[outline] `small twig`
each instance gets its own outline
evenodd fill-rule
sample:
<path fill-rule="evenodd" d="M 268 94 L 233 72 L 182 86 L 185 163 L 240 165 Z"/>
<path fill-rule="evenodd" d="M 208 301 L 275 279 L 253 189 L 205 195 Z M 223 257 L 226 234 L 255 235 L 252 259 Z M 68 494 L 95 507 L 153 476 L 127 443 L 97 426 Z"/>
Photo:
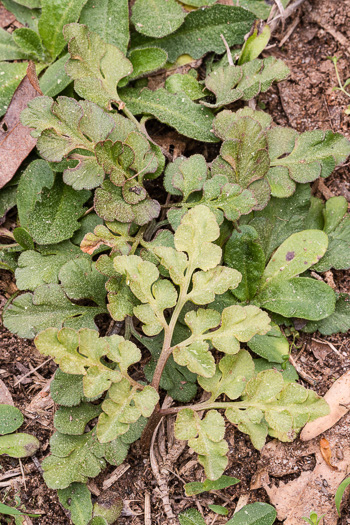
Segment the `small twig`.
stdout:
<path fill-rule="evenodd" d="M 84 214 L 83 217 L 87 216 L 89 214 L 93 211 L 94 211 L 94 207 L 93 206 L 87 210 Z"/>
<path fill-rule="evenodd" d="M 25 490 L 27 490 L 26 482 L 25 477 L 23 466 L 21 459 L 19 457 L 19 463 L 22 476 L 22 478 Z"/>
<path fill-rule="evenodd" d="M 145 520 L 144 521 L 145 525 L 152 525 L 151 510 L 151 500 L 150 495 L 147 491 L 145 494 L 145 499 L 144 516 Z"/>
<path fill-rule="evenodd" d="M 299 375 L 309 384 L 314 387 L 316 383 L 316 378 L 312 379 L 312 377 L 303 371 L 301 367 L 296 362 L 292 356 L 290 354 L 289 359 L 290 363 L 293 365 Z"/>
<path fill-rule="evenodd" d="M 18 380 L 13 386 L 17 386 L 18 384 L 22 382 L 22 380 L 36 372 L 39 369 L 52 360 L 52 358 L 50 357 L 38 366 L 27 373 Z"/>
<path fill-rule="evenodd" d="M 230 48 L 223 34 L 220 34 L 221 39 L 222 39 L 225 46 L 227 52 L 228 62 L 230 66 L 234 66 L 234 62 L 232 56 Z"/>
<path fill-rule="evenodd" d="M 287 32 L 278 45 L 279 48 L 281 48 L 284 44 L 290 37 L 293 33 L 296 28 L 300 22 L 301 19 L 298 15 L 294 21 L 289 28 Z"/>
<path fill-rule="evenodd" d="M 294 3 L 287 7 L 284 11 L 284 20 L 285 20 L 291 16 L 297 8 L 301 6 L 305 1 L 306 0 L 296 0 Z M 282 19 L 281 15 L 277 15 L 271 22 L 269 25 L 270 25 L 271 32 L 274 32 L 277 28 L 279 24 L 281 17 Z"/>
<path fill-rule="evenodd" d="M 110 477 L 103 481 L 103 489 L 104 491 L 110 488 L 119 478 L 123 476 L 126 471 L 131 467 L 128 463 L 124 463 L 120 465 L 112 472 L 112 473 Z"/>

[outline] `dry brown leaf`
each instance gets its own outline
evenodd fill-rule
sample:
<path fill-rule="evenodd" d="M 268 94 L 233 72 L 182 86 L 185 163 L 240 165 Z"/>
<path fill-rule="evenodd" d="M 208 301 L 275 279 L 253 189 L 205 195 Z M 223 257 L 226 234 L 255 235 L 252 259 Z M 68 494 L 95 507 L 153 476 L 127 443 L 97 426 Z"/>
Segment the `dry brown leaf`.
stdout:
<path fill-rule="evenodd" d="M 14 406 L 14 403 L 11 394 L 8 389 L 4 382 L 1 379 L 0 382 L 0 404 L 5 404 Z"/>
<path fill-rule="evenodd" d="M 307 441 L 316 437 L 330 428 L 342 417 L 350 410 L 350 370 L 336 381 L 328 391 L 324 397 L 325 401 L 330 405 L 330 413 L 326 416 L 319 418 L 305 426 L 300 435 L 300 439 L 303 441 Z"/>
<path fill-rule="evenodd" d="M 350 470 L 350 443 L 348 437 L 348 431 L 350 419 L 348 415 L 341 423 L 329 430 L 327 437 L 332 444 L 332 448 L 338 452 L 334 459 L 338 470 L 332 470 L 325 462 L 317 442 L 308 443 L 302 454 L 315 455 L 316 465 L 314 469 L 305 471 L 297 478 L 286 483 L 280 483 L 278 487 L 271 483 L 268 475 L 269 465 L 266 466 L 265 475 L 261 477 L 261 484 L 268 494 L 272 505 L 276 507 L 278 520 L 284 521 L 284 525 L 306 525 L 302 517 L 309 516 L 311 511 L 315 511 L 319 515 L 325 514 L 323 525 L 337 525 L 338 517 L 334 502 L 334 496 L 339 485 Z M 285 448 L 285 459 L 287 464 L 291 452 L 290 445 L 275 442 L 276 449 Z"/>
<path fill-rule="evenodd" d="M 338 466 L 332 465 L 331 460 L 332 456 L 332 452 L 330 444 L 328 440 L 324 438 L 323 437 L 320 441 L 320 448 L 321 454 L 328 466 L 334 470 L 338 470 Z"/>
<path fill-rule="evenodd" d="M 13 96 L 7 111 L 0 124 L 0 188 L 10 181 L 23 161 L 35 146 L 37 140 L 30 136 L 30 129 L 22 125 L 20 121 L 20 115 L 23 109 L 27 108 L 27 103 L 34 98 L 42 94 L 38 85 L 38 81 L 35 72 L 35 68 L 34 64 L 30 62 L 27 69 L 27 74 L 17 88 Z"/>

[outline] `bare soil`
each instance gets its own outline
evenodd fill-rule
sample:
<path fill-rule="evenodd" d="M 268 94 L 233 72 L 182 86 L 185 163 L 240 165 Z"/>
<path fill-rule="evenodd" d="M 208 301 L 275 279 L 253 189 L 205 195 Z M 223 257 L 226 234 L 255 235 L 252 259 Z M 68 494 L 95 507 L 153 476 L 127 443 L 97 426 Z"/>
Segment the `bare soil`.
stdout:
<path fill-rule="evenodd" d="M 272 40 L 266 53 L 283 59 L 291 70 L 291 77 L 259 97 L 257 103 L 265 106 L 277 124 L 291 126 L 299 131 L 312 130 L 317 128 L 337 130 L 350 138 L 350 117 L 343 113 L 350 101 L 345 95 L 332 89 L 337 83 L 333 65 L 326 57 L 336 55 L 341 58 L 338 64 L 340 75 L 344 82 L 350 75 L 350 0 L 311 0 L 305 2 Z M 242 483 L 216 494 L 204 494 L 191 499 L 184 496 L 183 483 L 203 480 L 203 470 L 194 460 L 194 456 L 187 447 L 172 467 L 168 479 L 171 503 L 176 515 L 187 507 L 196 507 L 203 512 L 208 524 L 219 525 L 227 521 L 208 512 L 208 504 L 226 505 L 233 512 L 241 495 L 248 495 L 249 502 L 269 500 L 263 488 L 254 489 L 258 472 L 266 463 L 266 458 L 253 448 L 248 437 L 231 427 L 227 429 L 226 437 L 229 443 L 229 467 L 225 474 L 239 478 Z M 54 373 L 56 366 L 52 361 L 47 362 L 21 382 L 17 383 L 20 378 L 46 361 L 36 350 L 31 340 L 18 339 L 3 328 L 0 332 L 0 377 L 10 389 L 15 405 L 26 413 L 24 430 L 33 434 L 40 440 L 41 448 L 37 455 L 39 461 L 49 453 L 49 439 L 53 432 L 53 418 L 55 407 L 46 399 L 47 393 L 42 394 L 42 407 L 35 416 L 25 411 L 35 396 L 43 390 Z M 69 525 L 71 522 L 59 503 L 56 493 L 46 487 L 39 470 L 30 458 L 23 460 L 23 475 L 18 460 L 0 456 L 0 501 L 12 505 L 18 497 L 28 512 L 41 514 L 40 518 L 27 519 L 27 525 Z M 122 525 L 141 525 L 145 523 L 144 513 L 145 497 L 151 497 L 152 525 L 167 524 L 156 482 L 153 477 L 148 454 L 143 456 L 135 443 L 125 461 L 130 467 L 110 488 L 124 500 L 123 514 L 118 523 Z M 314 380 L 316 392 L 323 395 L 335 380 L 350 368 L 350 343 L 348 334 L 341 334 L 325 338 L 318 333 L 311 335 L 302 335 L 292 353 L 302 371 Z M 268 457 L 268 469 L 272 480 L 275 484 L 297 478 L 303 472 L 314 469 L 315 455 L 303 455 L 304 444 L 297 440 L 293 445 L 286 445 L 288 461 L 280 463 L 280 457 Z M 199 145 L 180 137 L 173 131 L 161 127 L 154 132 L 172 154 L 195 152 Z M 325 181 L 326 187 L 335 195 L 343 195 L 350 203 L 350 166 L 344 165 Z M 3 270 L 0 274 L 0 306 L 4 305 L 15 289 L 11 275 Z M 350 277 L 348 272 L 333 271 L 336 291 L 350 292 Z M 111 475 L 115 467 L 109 467 L 89 485 L 93 493 L 103 492 L 102 482 Z M 347 503 L 337 525 L 350 525 L 350 502 Z M 5 473 L 13 470 L 19 472 L 13 478 L 6 478 Z M 294 23 L 294 32 L 279 46 Z M 349 440 L 349 425 L 347 428 L 343 439 Z M 338 354 L 326 343 L 332 343 Z M 206 152 L 209 158 L 212 154 L 209 148 Z"/>

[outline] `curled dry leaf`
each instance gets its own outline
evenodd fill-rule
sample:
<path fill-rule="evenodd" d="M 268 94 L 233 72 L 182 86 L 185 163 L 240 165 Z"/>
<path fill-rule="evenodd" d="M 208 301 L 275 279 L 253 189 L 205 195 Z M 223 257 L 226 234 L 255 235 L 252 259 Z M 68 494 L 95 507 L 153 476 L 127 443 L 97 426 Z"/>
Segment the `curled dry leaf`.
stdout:
<path fill-rule="evenodd" d="M 36 140 L 30 134 L 30 129 L 22 125 L 20 121 L 20 115 L 22 110 L 26 108 L 28 102 L 34 98 L 42 94 L 38 85 L 34 64 L 30 62 L 27 69 L 27 74 L 16 89 L 6 113 L 0 124 L 0 188 L 10 181 L 23 161 L 35 146 Z"/>
<path fill-rule="evenodd" d="M 334 497 L 339 485 L 347 474 L 350 462 L 350 447 L 348 433 L 350 413 L 342 421 L 327 432 L 327 439 L 332 445 L 333 456 L 332 461 L 337 466 L 337 470 L 331 469 L 325 461 L 318 442 L 310 442 L 304 445 L 303 456 L 315 455 L 316 465 L 313 470 L 303 471 L 297 478 L 285 483 L 280 482 L 278 486 L 273 483 L 273 478 L 269 479 L 269 474 L 273 475 L 268 463 L 258 485 L 264 487 L 270 499 L 270 503 L 277 509 L 277 519 L 284 521 L 284 525 L 305 525 L 304 516 L 309 516 L 311 511 L 317 511 L 318 515 L 325 514 L 324 525 L 337 525 L 338 517 L 334 501 Z M 295 444 L 275 443 L 277 450 L 284 451 L 284 464 L 282 459 L 282 464 L 285 468 L 284 476 L 288 471 L 288 464 L 295 451 Z"/>
<path fill-rule="evenodd" d="M 334 470 L 338 470 L 338 467 L 334 465 L 331 463 L 332 455 L 332 450 L 330 444 L 328 440 L 324 438 L 323 437 L 320 441 L 320 448 L 321 454 L 323 458 L 329 467 Z"/>
<path fill-rule="evenodd" d="M 302 441 L 307 441 L 316 437 L 330 428 L 342 417 L 350 410 L 350 371 L 348 371 L 335 382 L 325 395 L 324 398 L 330 407 L 330 413 L 326 416 L 320 418 L 306 425 L 302 431 L 300 437 Z"/>

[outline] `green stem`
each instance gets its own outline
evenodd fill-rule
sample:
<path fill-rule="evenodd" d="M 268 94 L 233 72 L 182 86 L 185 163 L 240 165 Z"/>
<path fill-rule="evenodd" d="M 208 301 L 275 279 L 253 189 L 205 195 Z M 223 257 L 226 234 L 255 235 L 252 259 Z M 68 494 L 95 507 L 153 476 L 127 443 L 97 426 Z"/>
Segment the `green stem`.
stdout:
<path fill-rule="evenodd" d="M 142 243 L 143 235 L 145 231 L 147 225 L 145 225 L 141 227 L 137 234 L 133 239 L 133 245 L 128 255 L 134 255 L 140 243 L 141 245 Z"/>
<path fill-rule="evenodd" d="M 122 110 L 123 112 L 126 116 L 128 118 L 136 125 L 140 132 L 141 131 L 142 133 L 142 127 L 140 123 L 125 105 Z"/>
<path fill-rule="evenodd" d="M 180 286 L 180 291 L 177 303 L 172 315 L 171 320 L 168 326 L 165 330 L 164 340 L 161 354 L 156 367 L 151 385 L 158 391 L 161 377 L 165 366 L 174 348 L 171 345 L 173 334 L 178 318 L 182 310 L 188 299 L 187 293 L 195 267 L 194 269 L 191 264 L 187 269 L 184 281 Z"/>

